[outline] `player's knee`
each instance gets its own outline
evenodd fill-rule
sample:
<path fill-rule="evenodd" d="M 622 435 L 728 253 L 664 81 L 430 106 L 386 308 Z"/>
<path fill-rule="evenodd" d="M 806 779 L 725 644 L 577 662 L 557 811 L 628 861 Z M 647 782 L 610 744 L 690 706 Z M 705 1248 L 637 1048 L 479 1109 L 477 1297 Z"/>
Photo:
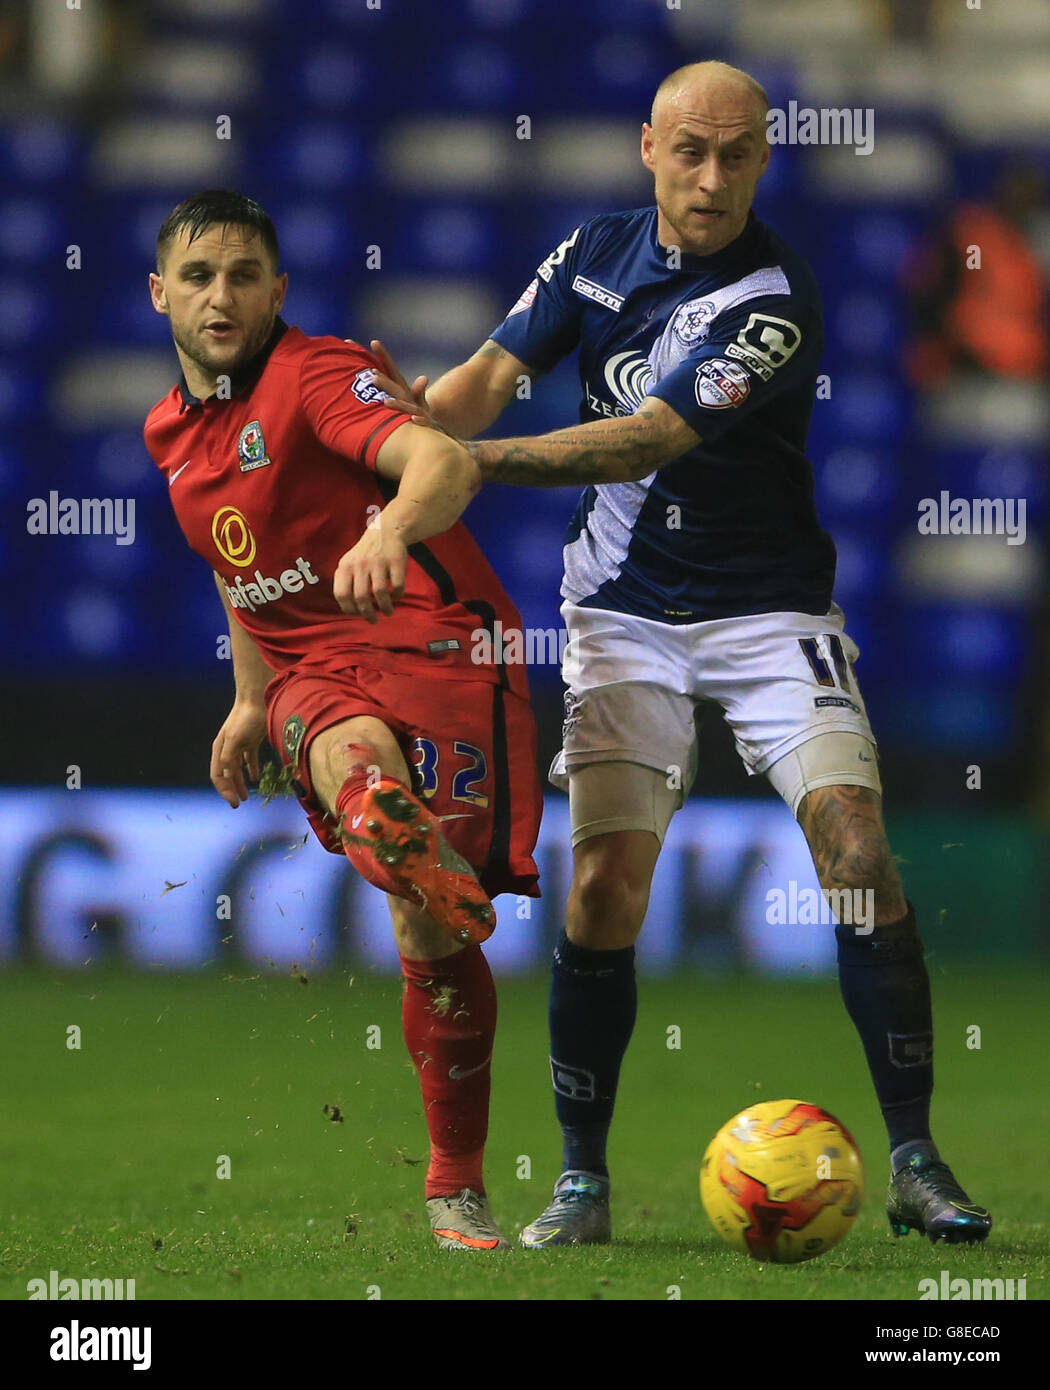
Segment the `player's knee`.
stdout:
<path fill-rule="evenodd" d="M 313 740 L 310 751 L 310 769 L 315 791 L 329 804 L 333 805 L 344 782 L 354 773 L 365 772 L 375 784 L 385 777 L 392 777 L 407 783 L 408 775 L 404 760 L 393 734 L 377 721 L 370 719 L 364 728 L 353 720 L 324 731 Z"/>
<path fill-rule="evenodd" d="M 613 949 L 632 944 L 640 931 L 648 904 L 649 888 L 648 878 L 632 872 L 629 866 L 614 864 L 603 858 L 595 857 L 577 865 L 569 898 L 568 935 L 578 944 L 599 949 Z"/>
<path fill-rule="evenodd" d="M 871 895 L 870 902 L 876 924 L 900 919 L 906 909 L 901 879 L 885 834 L 874 835 L 870 832 L 845 830 L 833 858 L 831 874 L 821 874 L 824 889 L 850 892 L 855 896 L 860 894 Z"/>
<path fill-rule="evenodd" d="M 874 834 L 869 830 L 859 829 L 844 831 L 839 853 L 837 879 L 849 888 L 874 888 L 892 881 L 897 877 L 897 872 L 885 834 Z"/>
<path fill-rule="evenodd" d="M 341 740 L 332 748 L 331 753 L 336 770 L 346 776 L 362 770 L 372 773 L 377 782 L 383 773 L 383 756 L 376 743 L 366 738 L 358 737 L 350 740 Z"/>

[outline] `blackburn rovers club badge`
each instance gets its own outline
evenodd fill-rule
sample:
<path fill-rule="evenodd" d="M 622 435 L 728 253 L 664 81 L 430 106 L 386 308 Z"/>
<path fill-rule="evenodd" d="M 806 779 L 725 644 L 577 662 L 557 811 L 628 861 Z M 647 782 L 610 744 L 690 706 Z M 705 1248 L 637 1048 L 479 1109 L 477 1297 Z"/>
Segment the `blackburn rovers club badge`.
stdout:
<path fill-rule="evenodd" d="M 272 461 L 267 454 L 262 430 L 259 420 L 253 420 L 242 429 L 238 441 L 237 449 L 241 471 L 246 472 L 269 465 Z"/>

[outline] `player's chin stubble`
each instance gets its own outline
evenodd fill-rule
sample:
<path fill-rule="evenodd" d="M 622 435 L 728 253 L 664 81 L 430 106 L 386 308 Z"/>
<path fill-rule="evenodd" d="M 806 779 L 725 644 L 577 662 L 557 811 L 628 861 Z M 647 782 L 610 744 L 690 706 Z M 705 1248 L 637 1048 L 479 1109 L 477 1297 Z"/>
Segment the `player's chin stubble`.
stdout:
<path fill-rule="evenodd" d="M 232 357 L 210 350 L 198 335 L 192 337 L 180 327 L 172 326 L 173 339 L 180 350 L 200 369 L 213 375 L 235 371 L 248 362 L 263 348 L 273 330 L 275 315 L 246 338 L 241 348 Z"/>

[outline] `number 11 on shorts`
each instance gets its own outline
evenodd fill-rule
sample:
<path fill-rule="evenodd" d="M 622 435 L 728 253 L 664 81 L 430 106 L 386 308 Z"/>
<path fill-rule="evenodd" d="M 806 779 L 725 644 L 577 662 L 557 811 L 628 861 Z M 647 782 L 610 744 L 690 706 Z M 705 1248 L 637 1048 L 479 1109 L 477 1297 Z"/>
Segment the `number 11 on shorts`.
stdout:
<path fill-rule="evenodd" d="M 833 687 L 835 682 L 830 669 L 820 653 L 816 637 L 799 638 L 799 644 L 818 683 L 826 687 Z M 835 634 L 826 634 L 825 639 L 832 658 L 840 687 L 844 690 L 850 690 L 849 667 L 839 636 Z"/>

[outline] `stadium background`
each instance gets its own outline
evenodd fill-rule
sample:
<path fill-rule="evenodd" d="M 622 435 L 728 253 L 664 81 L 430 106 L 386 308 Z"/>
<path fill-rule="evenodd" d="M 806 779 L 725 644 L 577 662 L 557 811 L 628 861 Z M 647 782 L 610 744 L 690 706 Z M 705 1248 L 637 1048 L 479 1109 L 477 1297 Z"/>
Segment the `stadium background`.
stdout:
<path fill-rule="evenodd" d="M 380 900 L 310 842 L 294 804 L 226 810 L 207 786 L 207 751 L 232 697 L 232 671 L 216 654 L 223 623 L 208 570 L 186 550 L 140 436 L 146 409 L 170 387 L 176 368 L 166 322 L 151 311 L 146 288 L 157 227 L 177 200 L 203 187 L 231 186 L 259 199 L 275 219 L 291 284 L 284 317 L 308 332 L 383 338 L 408 374 L 437 373 L 470 353 L 501 319 L 542 258 L 586 216 L 650 201 L 636 139 L 658 79 L 683 61 L 719 56 L 756 74 L 777 106 L 874 108 L 875 150 L 779 145 L 758 191 L 757 214 L 810 258 L 826 297 L 828 398 L 816 402 L 810 438 L 819 513 L 839 546 L 838 598 L 863 655 L 858 671 L 881 746 L 891 834 L 932 951 L 1033 963 L 1046 953 L 1046 375 L 972 370 L 921 388 L 909 367 L 909 269 L 954 207 L 991 200 L 998 172 L 1020 154 L 1047 172 L 1049 11 L 1042 0 L 1002 0 L 994 6 L 825 0 L 669 4 L 664 0 L 451 0 L 410 6 L 405 0 L 159 0 L 0 8 L 0 497 L 3 507 L 3 790 L 0 794 L 0 951 L 6 960 L 185 965 L 243 954 L 278 965 L 360 959 L 391 965 Z M 694 800 L 675 825 L 641 949 L 645 968 L 824 970 L 831 965 L 830 928 L 774 928 L 763 922 L 767 887 L 813 883 L 800 833 L 762 780 L 745 778 L 724 728 L 709 726 Z M 576 494 L 489 488 L 466 518 L 531 626 L 556 629 L 561 536 Z M 552 793 L 541 852 L 545 899 L 527 920 L 505 898 L 492 959 L 505 970 L 541 966 L 558 923 L 569 871 L 563 800 Z M 1027 541 L 917 535 L 917 503 L 944 490 L 961 497 L 1026 498 Z M 113 536 L 29 535 L 26 503 L 53 490 L 61 497 L 135 498 L 135 544 L 117 545 Z M 579 388 L 570 362 L 507 411 L 494 433 L 538 433 L 575 420 Z M 556 666 L 531 669 L 544 764 L 556 745 L 562 698 Z M 1028 228 L 1033 249 L 1050 261 L 1046 210 Z M 215 916 L 222 893 L 233 900 L 233 921 Z"/>

